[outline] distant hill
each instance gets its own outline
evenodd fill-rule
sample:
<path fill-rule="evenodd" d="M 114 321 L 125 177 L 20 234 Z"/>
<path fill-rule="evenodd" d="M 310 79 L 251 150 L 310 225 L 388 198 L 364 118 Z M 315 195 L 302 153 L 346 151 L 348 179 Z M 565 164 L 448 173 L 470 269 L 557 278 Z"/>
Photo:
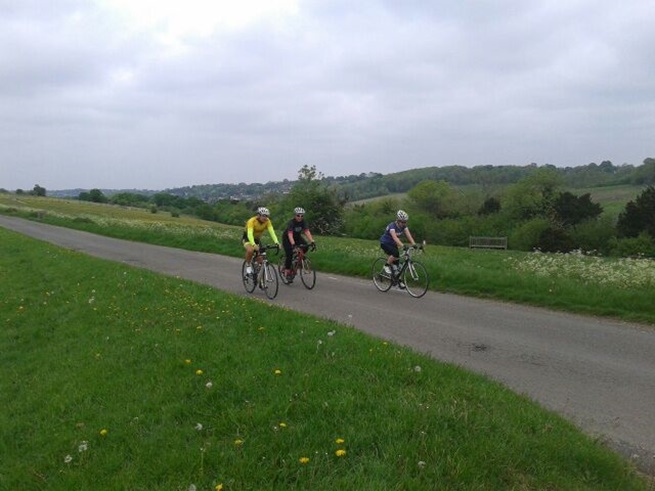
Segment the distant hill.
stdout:
<path fill-rule="evenodd" d="M 604 161 L 600 164 L 592 163 L 582 166 L 561 168 L 550 165 L 501 166 L 483 165 L 471 167 L 458 166 L 430 167 L 414 169 L 391 174 L 367 173 L 356 175 L 323 178 L 324 182 L 332 187 L 348 201 L 355 201 L 407 192 L 423 180 L 443 180 L 455 186 L 476 185 L 491 193 L 494 189 L 514 183 L 540 168 L 552 168 L 560 174 L 567 188 L 575 189 L 622 185 L 642 185 L 655 184 L 655 159 L 647 158 L 641 166 L 634 166 L 630 164 L 615 165 L 608 161 Z M 268 194 L 287 194 L 296 181 L 285 180 L 264 183 L 216 184 L 207 184 L 165 189 L 160 191 L 146 190 L 118 190 L 104 189 L 100 190 L 107 196 L 125 192 L 149 196 L 159 193 L 167 193 L 186 198 L 195 197 L 209 203 L 225 200 L 254 201 Z M 73 189 L 67 190 L 48 191 L 48 196 L 59 197 L 76 197 L 88 189 Z"/>

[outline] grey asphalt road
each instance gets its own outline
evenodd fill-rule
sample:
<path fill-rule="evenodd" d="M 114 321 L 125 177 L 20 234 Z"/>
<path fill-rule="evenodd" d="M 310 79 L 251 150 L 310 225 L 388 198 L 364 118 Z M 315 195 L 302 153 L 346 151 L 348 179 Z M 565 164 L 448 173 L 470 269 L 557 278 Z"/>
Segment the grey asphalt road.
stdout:
<path fill-rule="evenodd" d="M 338 321 L 379 337 L 396 342 L 443 361 L 453 363 L 495 379 L 515 391 L 564 416 L 590 435 L 599 438 L 650 475 L 655 474 L 655 331 L 653 327 L 453 295 L 430 292 L 420 299 L 414 299 L 401 290 L 378 293 L 371 281 L 318 272 L 316 289 L 308 291 L 298 282 L 288 286 L 281 285 L 278 297 L 272 302 L 281 306 Z M 246 294 L 239 277 L 241 260 L 212 254 L 193 252 L 114 239 L 0 215 L 0 225 L 28 236 L 95 256 L 213 286 L 219 289 L 268 301 L 258 289 L 251 295 Z"/>

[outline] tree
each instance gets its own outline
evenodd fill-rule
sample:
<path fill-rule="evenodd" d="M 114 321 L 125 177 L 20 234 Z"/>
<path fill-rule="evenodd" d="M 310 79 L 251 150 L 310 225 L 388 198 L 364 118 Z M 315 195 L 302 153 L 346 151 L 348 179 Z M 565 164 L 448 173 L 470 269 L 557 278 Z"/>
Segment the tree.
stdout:
<path fill-rule="evenodd" d="M 532 173 L 515 184 L 509 187 L 504 199 L 503 208 L 513 217 L 519 219 L 529 219 L 537 217 L 545 217 L 550 209 L 553 201 L 555 191 L 562 183 L 562 179 L 555 169 L 549 168 L 539 168 Z"/>
<path fill-rule="evenodd" d="M 651 185 L 655 184 L 655 159 L 651 158 L 647 158 L 643 161 L 643 165 L 635 169 L 633 174 L 632 179 L 633 184 L 642 185 L 642 184 Z"/>
<path fill-rule="evenodd" d="M 554 220 L 560 225 L 564 227 L 573 227 L 587 220 L 594 219 L 601 215 L 603 209 L 600 204 L 592 202 L 590 194 L 588 193 L 578 197 L 569 192 L 558 193 L 552 205 Z"/>
<path fill-rule="evenodd" d="M 35 196 L 44 197 L 46 196 L 46 189 L 37 184 L 36 183 L 31 194 Z"/>
<path fill-rule="evenodd" d="M 336 190 L 329 188 L 323 180 L 323 175 L 317 171 L 316 166 L 305 165 L 298 171 L 298 180 L 290 191 L 285 203 L 289 211 L 298 206 L 305 208 L 308 223 L 312 230 L 316 230 L 320 234 L 328 235 L 338 233 L 342 225 L 342 218 L 345 204 L 338 197 Z"/>
<path fill-rule="evenodd" d="M 456 197 L 455 192 L 447 182 L 443 181 L 425 180 L 418 184 L 407 193 L 409 198 L 418 209 L 438 218 L 444 218 L 450 215 L 453 210 L 453 206 Z"/>
<path fill-rule="evenodd" d="M 617 230 L 622 237 L 638 237 L 643 231 L 655 239 L 655 186 L 649 186 L 633 201 L 628 202 L 624 211 L 620 213 L 617 224 Z"/>
<path fill-rule="evenodd" d="M 484 216 L 493 214 L 498 213 L 501 209 L 501 205 L 500 201 L 496 198 L 492 196 L 487 198 L 479 209 L 478 211 L 478 215 Z"/>

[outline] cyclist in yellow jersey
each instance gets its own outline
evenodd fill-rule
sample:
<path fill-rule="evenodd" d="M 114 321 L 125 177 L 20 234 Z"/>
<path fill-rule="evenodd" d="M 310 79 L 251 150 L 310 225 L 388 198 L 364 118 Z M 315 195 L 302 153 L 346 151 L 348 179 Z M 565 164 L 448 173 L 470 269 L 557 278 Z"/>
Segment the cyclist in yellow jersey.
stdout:
<path fill-rule="evenodd" d="M 255 250 L 257 250 L 260 243 L 261 235 L 266 231 L 277 246 L 279 244 L 274 228 L 270 219 L 270 213 L 268 209 L 264 207 L 259 207 L 256 215 L 250 218 L 246 223 L 242 239 L 242 243 L 246 251 L 245 260 L 249 264 L 252 259 Z M 248 274 L 253 273 L 249 265 L 246 270 Z"/>

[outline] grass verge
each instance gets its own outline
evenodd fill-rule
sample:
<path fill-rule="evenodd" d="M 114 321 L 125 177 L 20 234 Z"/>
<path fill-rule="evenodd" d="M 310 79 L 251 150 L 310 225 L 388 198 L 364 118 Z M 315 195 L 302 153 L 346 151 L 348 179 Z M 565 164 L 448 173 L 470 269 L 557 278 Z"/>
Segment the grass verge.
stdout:
<path fill-rule="evenodd" d="M 0 380 L 0 452 L 3 456 L 0 488 L 28 490 L 145 489 L 197 489 L 428 490 L 509 489 L 642 490 L 648 487 L 621 458 L 559 417 L 483 377 L 374 338 L 347 327 L 177 279 L 82 255 L 0 229 L 0 365 L 4 373 Z"/>

